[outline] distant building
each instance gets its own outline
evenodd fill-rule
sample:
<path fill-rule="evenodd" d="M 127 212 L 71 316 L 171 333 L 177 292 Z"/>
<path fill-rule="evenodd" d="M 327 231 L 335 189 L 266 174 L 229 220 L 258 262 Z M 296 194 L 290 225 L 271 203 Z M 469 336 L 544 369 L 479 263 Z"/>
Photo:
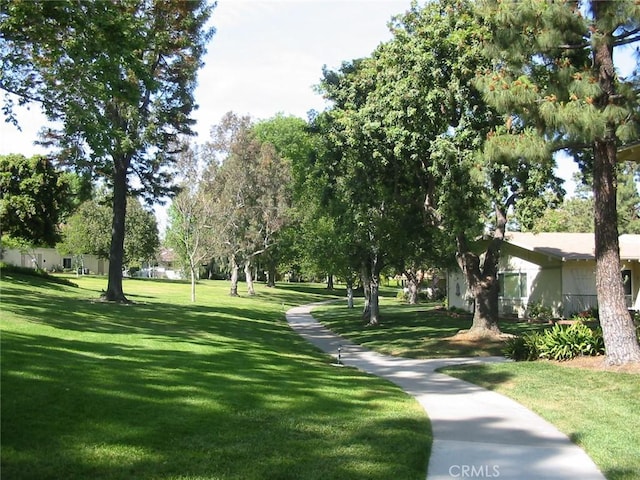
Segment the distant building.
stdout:
<path fill-rule="evenodd" d="M 501 315 L 516 315 L 522 317 L 526 315 L 528 306 L 537 303 L 551 308 L 557 317 L 569 317 L 578 312 L 598 307 L 595 274 L 595 237 L 593 233 L 533 233 L 507 232 L 501 251 L 499 266 L 499 280 L 500 284 L 499 311 Z M 627 307 L 633 310 L 640 310 L 640 235 L 620 235 L 620 271 L 622 276 Z M 448 273 L 447 290 L 448 306 L 473 311 L 473 305 L 467 294 L 465 279 L 460 271 L 453 270 Z"/>
<path fill-rule="evenodd" d="M 85 255 L 61 255 L 55 248 L 34 248 L 29 250 L 9 249 L 4 249 L 1 253 L 1 260 L 8 264 L 21 267 L 45 270 L 50 272 L 53 271 L 78 271 L 82 273 L 89 273 L 99 275 L 104 275 L 108 272 L 109 264 L 108 260 L 100 258 L 95 255 L 83 254 Z"/>

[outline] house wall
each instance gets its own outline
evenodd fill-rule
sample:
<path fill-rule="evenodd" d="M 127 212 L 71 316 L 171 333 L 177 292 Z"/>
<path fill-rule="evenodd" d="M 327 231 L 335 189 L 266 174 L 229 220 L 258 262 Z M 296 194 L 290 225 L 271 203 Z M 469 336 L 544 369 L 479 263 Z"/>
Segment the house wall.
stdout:
<path fill-rule="evenodd" d="M 66 258 L 74 269 L 76 266 L 76 257 L 69 255 L 62 255 L 56 250 L 52 248 L 37 248 L 26 252 L 21 251 L 17 249 L 7 249 L 2 252 L 2 261 L 11 265 L 35 269 L 39 268 L 50 271 L 54 270 L 62 270 Z M 82 263 L 85 269 L 88 269 L 91 274 L 103 275 L 107 273 L 109 264 L 108 260 L 101 259 L 94 255 L 82 255 Z"/>
<path fill-rule="evenodd" d="M 473 304 L 467 300 L 466 294 L 467 290 L 463 273 L 458 269 L 447 271 L 447 299 L 449 308 L 456 308 L 471 312 L 473 311 Z"/>
<path fill-rule="evenodd" d="M 622 261 L 622 270 L 631 270 L 632 274 L 631 276 L 632 282 L 631 287 L 632 297 L 630 302 L 630 306 L 633 310 L 640 311 L 640 261 Z"/>
<path fill-rule="evenodd" d="M 499 273 L 525 273 L 527 281 L 526 296 L 519 299 L 510 299 L 500 298 L 499 310 L 501 315 L 513 315 L 524 316 L 528 307 L 535 302 L 552 308 L 553 316 L 569 318 L 576 313 L 598 307 L 595 277 L 595 260 L 568 260 L 563 262 L 559 259 L 523 249 L 510 244 L 504 244 L 499 265 Z M 473 304 L 466 299 L 466 283 L 460 270 L 453 270 L 447 273 L 447 290 L 448 306 L 473 311 Z M 631 298 L 627 299 L 629 308 L 640 311 L 640 262 L 628 260 L 622 262 L 622 270 L 631 270 Z"/>
<path fill-rule="evenodd" d="M 563 285 L 562 272 L 562 261 L 552 258 L 505 243 L 502 249 L 499 267 L 499 274 L 508 273 L 517 273 L 526 274 L 526 296 L 518 298 L 500 298 L 499 311 L 501 315 L 516 315 L 523 318 L 526 314 L 527 306 L 533 302 L 552 307 L 554 315 L 558 316 L 562 314 Z M 464 277 L 459 270 L 450 270 L 447 276 L 447 295 L 449 307 L 454 307 L 472 311 L 474 306 L 467 298 L 467 291 Z"/>
<path fill-rule="evenodd" d="M 499 269 L 499 273 L 517 273 L 526 274 L 526 283 L 525 296 L 518 299 L 501 298 L 501 314 L 513 314 L 524 318 L 527 313 L 528 306 L 534 303 L 540 303 L 545 306 L 552 308 L 554 315 L 559 315 L 561 311 L 562 299 L 562 264 L 558 259 L 519 248 L 507 243 L 503 245 Z"/>

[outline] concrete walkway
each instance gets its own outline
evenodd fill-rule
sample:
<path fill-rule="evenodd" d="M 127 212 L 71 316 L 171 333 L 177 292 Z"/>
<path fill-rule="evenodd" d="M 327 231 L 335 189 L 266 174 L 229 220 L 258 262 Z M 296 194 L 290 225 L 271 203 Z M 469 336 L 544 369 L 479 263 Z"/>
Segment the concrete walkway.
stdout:
<path fill-rule="evenodd" d="M 322 350 L 337 358 L 339 345 L 342 363 L 384 378 L 396 384 L 418 400 L 430 418 L 434 439 L 428 469 L 427 480 L 490 478 L 521 480 L 604 480 L 604 476 L 585 453 L 552 425 L 518 403 L 502 395 L 434 371 L 442 366 L 466 363 L 501 362 L 505 359 L 496 357 L 477 359 L 464 358 L 425 360 L 415 360 L 386 356 L 369 351 L 336 335 L 314 320 L 310 313 L 313 304 L 290 309 L 286 314 L 290 326 L 304 338 Z"/>

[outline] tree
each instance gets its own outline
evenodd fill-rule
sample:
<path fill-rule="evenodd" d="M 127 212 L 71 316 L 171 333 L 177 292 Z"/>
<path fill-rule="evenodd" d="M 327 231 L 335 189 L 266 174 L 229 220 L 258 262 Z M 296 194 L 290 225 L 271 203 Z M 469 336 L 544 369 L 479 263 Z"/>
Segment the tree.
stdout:
<path fill-rule="evenodd" d="M 187 149 L 181 160 L 180 167 L 183 177 L 181 191 L 174 199 L 169 210 L 169 222 L 166 234 L 166 245 L 173 247 L 183 268 L 188 271 L 191 281 L 191 301 L 196 302 L 196 281 L 199 277 L 199 270 L 203 262 L 208 261 L 213 255 L 211 228 L 214 222 L 212 216 L 211 208 L 212 199 L 205 194 L 199 169 L 197 152 L 192 149 Z"/>
<path fill-rule="evenodd" d="M 542 192 L 555 192 L 554 198 L 561 193 L 558 179 L 552 175 L 552 156 L 541 150 L 538 164 L 514 151 L 511 155 L 493 155 L 482 150 L 487 136 L 505 120 L 489 107 L 474 84 L 476 70 L 490 63 L 481 46 L 489 31 L 473 17 L 472 3 L 455 0 L 443 0 L 420 7 L 416 4 L 392 23 L 393 39 L 379 47 L 370 58 L 344 66 L 342 75 L 325 75 L 325 87 L 335 104 L 337 119 L 346 139 L 337 143 L 339 150 L 356 149 L 349 172 L 362 174 L 343 184 L 355 186 L 349 199 L 370 199 L 372 208 L 366 214 L 368 223 L 358 222 L 359 227 L 376 224 L 374 239 L 378 242 L 389 236 L 397 245 L 379 243 L 375 248 L 389 264 L 408 267 L 418 251 L 427 251 L 453 244 L 456 248 L 456 256 L 476 305 L 471 332 L 477 336 L 498 334 L 498 260 L 507 222 L 507 212 L 514 206 L 523 220 L 530 220 L 544 207 Z M 486 228 L 492 233 L 481 256 L 473 241 Z M 450 249 L 440 249 L 440 258 L 445 259 Z M 407 254 L 401 248 L 414 251 Z M 438 254 L 431 257 L 437 263 Z"/>
<path fill-rule="evenodd" d="M 70 179 L 56 169 L 50 160 L 43 156 L 34 156 L 28 159 L 22 155 L 0 156 L 0 236 L 8 235 L 27 244 L 53 246 L 60 238 L 59 223 L 63 215 L 67 211 L 72 194 Z"/>
<path fill-rule="evenodd" d="M 632 321 L 626 308 L 620 270 L 616 201 L 617 142 L 637 140 L 639 115 L 637 82 L 632 78 L 624 79 L 617 75 L 614 60 L 614 50 L 640 41 L 640 5 L 633 0 L 605 1 L 601 0 L 556 2 L 534 0 L 529 2 L 484 0 L 481 19 L 492 28 L 491 46 L 496 60 L 492 68 L 485 69 L 478 82 L 489 102 L 506 115 L 513 128 L 497 131 L 490 141 L 491 147 L 502 151 L 520 150 L 529 154 L 542 150 L 568 150 L 593 177 L 596 260 L 596 280 L 600 317 L 609 363 L 617 364 L 640 360 L 640 350 Z"/>
<path fill-rule="evenodd" d="M 150 200 L 173 191 L 168 167 L 174 162 L 177 135 L 191 135 L 191 113 L 195 106 L 193 94 L 206 43 L 213 33 L 204 27 L 214 6 L 203 0 L 185 2 L 181 0 L 153 1 L 134 0 L 119 2 L 40 2 L 4 0 L 0 4 L 0 27 L 3 56 L 0 88 L 13 95 L 5 97 L 4 112 L 8 119 L 13 120 L 13 101 L 17 96 L 19 103 L 38 102 L 49 119 L 63 123 L 60 131 L 48 130 L 46 140 L 60 148 L 59 157 L 79 170 L 88 170 L 94 175 L 104 178 L 113 190 L 109 275 L 105 298 L 114 301 L 126 301 L 122 286 L 126 200 L 130 194 L 141 194 Z M 138 177 L 140 187 L 132 187 L 129 177 L 132 173 Z"/>
<path fill-rule="evenodd" d="M 278 114 L 272 118 L 258 122 L 252 127 L 257 139 L 264 144 L 271 144 L 280 159 L 279 163 L 286 168 L 277 168 L 275 182 L 284 182 L 280 202 L 275 202 L 283 208 L 281 212 L 284 222 L 277 234 L 277 242 L 261 256 L 267 267 L 267 286 L 274 286 L 278 266 L 285 256 L 292 256 L 293 238 L 299 225 L 292 226 L 293 230 L 284 232 L 294 221 L 292 217 L 293 180 L 294 170 L 297 165 L 304 164 L 311 154 L 314 147 L 312 138 L 306 121 L 297 117 Z M 282 177 L 283 173 L 286 178 Z"/>
<path fill-rule="evenodd" d="M 219 125 L 212 129 L 212 137 L 207 147 L 209 166 L 205 179 L 207 195 L 213 199 L 212 208 L 213 227 L 217 256 L 228 260 L 231 272 L 231 295 L 237 295 L 238 270 L 242 262 L 246 277 L 248 293 L 253 295 L 253 262 L 255 258 L 273 247 L 277 240 L 277 234 L 286 222 L 288 207 L 289 164 L 280 157 L 272 144 L 262 142 L 254 135 L 252 119 L 229 113 L 224 116 Z M 222 156 L 222 162 L 218 164 L 218 156 Z"/>
<path fill-rule="evenodd" d="M 109 258 L 111 243 L 111 210 L 109 206 L 111 199 L 106 196 L 99 196 L 95 199 L 84 202 L 63 226 L 63 241 L 56 247 L 64 253 L 80 255 L 85 254 L 92 254 L 102 258 Z M 145 210 L 138 200 L 130 198 L 125 224 L 125 230 L 123 264 L 130 267 L 143 265 L 142 263 L 154 258 L 159 246 L 159 240 L 157 223 L 153 213 Z"/>
<path fill-rule="evenodd" d="M 617 205 L 618 217 L 618 224 L 620 233 L 636 234 L 640 234 L 640 195 L 636 181 L 634 165 L 628 162 L 622 166 L 618 175 Z"/>

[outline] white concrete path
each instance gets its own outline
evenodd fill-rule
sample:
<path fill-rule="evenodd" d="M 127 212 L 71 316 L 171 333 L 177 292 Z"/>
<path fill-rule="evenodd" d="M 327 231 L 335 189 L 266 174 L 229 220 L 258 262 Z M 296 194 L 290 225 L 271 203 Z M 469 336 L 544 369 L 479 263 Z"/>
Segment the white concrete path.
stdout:
<path fill-rule="evenodd" d="M 306 305 L 290 309 L 286 314 L 290 326 L 304 338 L 325 352 L 337 357 L 340 346 L 342 363 L 384 378 L 396 384 L 417 399 L 429 416 L 434 439 L 426 480 L 497 478 L 503 480 L 604 480 L 605 478 L 586 453 L 548 422 L 516 402 L 502 395 L 434 371 L 438 368 L 453 364 L 506 361 L 502 358 L 462 358 L 427 360 L 415 360 L 381 355 L 349 342 L 330 331 L 314 320 L 310 313 L 314 305 Z"/>

